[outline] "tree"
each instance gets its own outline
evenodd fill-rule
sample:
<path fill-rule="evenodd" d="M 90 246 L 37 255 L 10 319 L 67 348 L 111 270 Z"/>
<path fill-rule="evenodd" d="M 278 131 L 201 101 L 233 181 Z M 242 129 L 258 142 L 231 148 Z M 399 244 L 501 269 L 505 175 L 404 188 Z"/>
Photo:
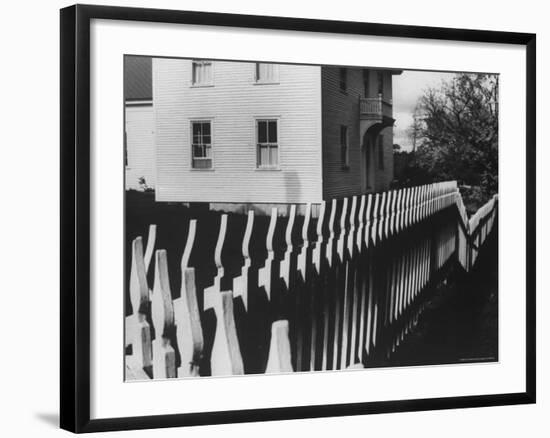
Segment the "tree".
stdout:
<path fill-rule="evenodd" d="M 429 88 L 419 100 L 413 123 L 408 132 L 416 148 L 414 163 L 424 178 L 427 174 L 433 180 L 457 180 L 461 185 L 470 187 L 469 193 L 465 193 L 467 202 L 479 205 L 487 200 L 498 191 L 498 75 L 480 74 L 458 74 L 451 80 L 443 83 L 440 88 Z"/>

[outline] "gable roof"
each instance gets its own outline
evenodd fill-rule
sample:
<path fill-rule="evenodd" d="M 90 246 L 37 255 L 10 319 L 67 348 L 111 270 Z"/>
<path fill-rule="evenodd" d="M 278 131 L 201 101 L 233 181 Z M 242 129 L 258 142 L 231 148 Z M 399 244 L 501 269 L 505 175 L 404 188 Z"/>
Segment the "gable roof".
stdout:
<path fill-rule="evenodd" d="M 152 57 L 126 55 L 124 58 L 124 95 L 125 101 L 132 100 L 152 100 Z"/>

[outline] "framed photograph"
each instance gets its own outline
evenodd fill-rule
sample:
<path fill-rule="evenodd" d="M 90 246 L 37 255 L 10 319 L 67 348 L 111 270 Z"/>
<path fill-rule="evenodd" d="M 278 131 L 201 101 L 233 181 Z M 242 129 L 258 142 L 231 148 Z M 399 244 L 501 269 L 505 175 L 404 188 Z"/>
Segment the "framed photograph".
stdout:
<path fill-rule="evenodd" d="M 75 5 L 61 11 L 61 427 L 74 432 L 86 432 L 535 403 L 535 34 L 179 11 Z"/>

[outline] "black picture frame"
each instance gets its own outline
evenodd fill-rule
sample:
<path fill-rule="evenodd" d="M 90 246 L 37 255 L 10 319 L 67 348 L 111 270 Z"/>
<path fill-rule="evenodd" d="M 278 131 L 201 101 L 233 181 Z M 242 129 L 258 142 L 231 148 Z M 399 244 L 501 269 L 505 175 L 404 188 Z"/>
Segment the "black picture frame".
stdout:
<path fill-rule="evenodd" d="M 536 398 L 535 303 L 536 212 L 535 159 L 536 119 L 536 34 L 412 26 L 214 13 L 102 6 L 74 5 L 61 10 L 60 29 L 61 159 L 61 272 L 60 309 L 61 313 L 60 386 L 60 427 L 76 433 L 290 419 L 352 415 L 535 403 Z M 527 161 L 526 292 L 526 392 L 422 399 L 244 410 L 118 418 L 90 419 L 90 225 L 90 23 L 92 19 L 124 20 L 163 23 L 174 23 L 346 34 L 511 44 L 526 46 L 526 155 Z"/>

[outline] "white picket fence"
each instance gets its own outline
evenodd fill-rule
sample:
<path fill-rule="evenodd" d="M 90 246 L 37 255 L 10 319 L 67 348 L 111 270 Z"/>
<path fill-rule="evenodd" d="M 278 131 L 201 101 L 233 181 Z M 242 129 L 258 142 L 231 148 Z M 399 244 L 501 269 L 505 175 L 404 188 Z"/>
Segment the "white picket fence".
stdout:
<path fill-rule="evenodd" d="M 318 206 L 318 217 L 312 218 L 313 205 L 307 204 L 301 226 L 299 244 L 293 237 L 296 233 L 296 206 L 291 206 L 284 235 L 284 244 L 276 245 L 274 241 L 275 230 L 282 219 L 274 207 L 265 237 L 266 256 L 259 261 L 251 255 L 251 238 L 254 228 L 254 213 L 249 211 L 242 241 L 242 265 L 239 274 L 231 279 L 232 288 L 221 287 L 225 273 L 221 254 L 228 234 L 227 214 L 220 215 L 217 243 L 212 257 L 218 270 L 207 288 L 198 289 L 195 272 L 201 266 L 190 266 L 191 255 L 201 243 L 196 241 L 198 222 L 191 219 L 181 261 L 181 289 L 177 295 L 171 292 L 166 250 L 155 249 L 156 225 L 150 225 L 145 252 L 142 236 L 132 240 L 131 269 L 129 284 L 132 314 L 126 317 L 126 346 L 132 349 L 126 357 L 126 379 L 156 379 L 189 377 L 203 375 L 232 375 L 254 372 L 272 373 L 356 368 L 385 359 L 392 355 L 413 329 L 425 307 L 426 298 L 431 286 L 444 274 L 451 260 L 455 260 L 467 271 L 471 269 L 496 220 L 497 202 L 496 195 L 469 220 L 455 181 L 427 185 L 324 202 Z M 154 263 L 154 283 L 151 288 L 147 281 L 147 273 Z M 234 308 L 237 301 L 244 310 L 237 315 Z"/>

